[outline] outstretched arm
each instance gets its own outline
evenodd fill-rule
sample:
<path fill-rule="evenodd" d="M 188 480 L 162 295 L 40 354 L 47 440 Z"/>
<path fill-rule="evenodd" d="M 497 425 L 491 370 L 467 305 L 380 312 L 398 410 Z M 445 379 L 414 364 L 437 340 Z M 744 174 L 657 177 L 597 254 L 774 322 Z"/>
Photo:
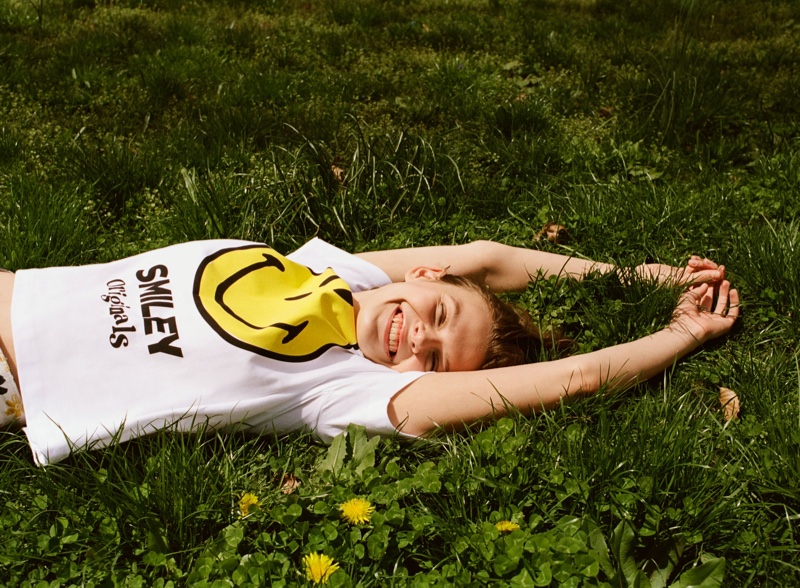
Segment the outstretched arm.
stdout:
<path fill-rule="evenodd" d="M 525 290 L 531 277 L 541 273 L 544 277 L 555 276 L 580 279 L 591 271 L 608 272 L 614 269 L 613 265 L 531 249 L 520 248 L 489 241 L 476 241 L 465 245 L 423 247 L 360 253 L 356 255 L 383 269 L 395 283 L 403 280 L 407 271 L 421 266 L 445 269 L 451 274 L 467 276 L 487 284 L 495 292 Z M 724 270 L 708 260 L 693 256 L 686 268 L 676 268 L 660 264 L 649 264 L 640 266 L 636 269 L 642 276 L 675 283 L 719 281 L 724 277 Z"/>
<path fill-rule="evenodd" d="M 505 414 L 507 403 L 526 414 L 558 406 L 563 399 L 583 394 L 591 394 L 604 387 L 608 390 L 623 389 L 654 376 L 705 342 L 728 332 L 739 314 L 739 298 L 736 290 L 731 290 L 729 282 L 724 281 L 713 289 L 706 284 L 691 287 L 683 296 L 670 325 L 664 329 L 642 339 L 596 351 L 559 360 L 483 371 L 439 373 L 423 376 L 397 394 L 389 405 L 389 418 L 404 432 L 416 435 L 424 434 L 439 426 L 454 427 L 490 416 Z"/>

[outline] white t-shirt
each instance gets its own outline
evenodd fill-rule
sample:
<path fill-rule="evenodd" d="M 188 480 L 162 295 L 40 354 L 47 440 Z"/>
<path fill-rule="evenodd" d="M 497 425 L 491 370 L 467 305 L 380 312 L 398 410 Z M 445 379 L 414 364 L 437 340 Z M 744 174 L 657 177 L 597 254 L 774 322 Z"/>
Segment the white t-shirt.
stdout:
<path fill-rule="evenodd" d="M 113 439 L 122 441 L 174 424 L 180 431 L 207 424 L 221 430 L 242 427 L 256 433 L 310 429 L 327 442 L 351 423 L 363 425 L 372 433 L 390 435 L 396 432 L 386 413 L 391 396 L 425 373 L 399 373 L 365 359 L 357 348 L 351 293 L 389 284 L 389 277 L 377 267 L 316 238 L 285 258 L 264 245 L 228 240 L 193 242 L 164 248 L 107 264 L 18 271 L 12 303 L 12 322 L 19 377 L 27 425 L 24 429 L 38 464 L 48 464 L 64 458 L 74 449 L 103 446 Z"/>

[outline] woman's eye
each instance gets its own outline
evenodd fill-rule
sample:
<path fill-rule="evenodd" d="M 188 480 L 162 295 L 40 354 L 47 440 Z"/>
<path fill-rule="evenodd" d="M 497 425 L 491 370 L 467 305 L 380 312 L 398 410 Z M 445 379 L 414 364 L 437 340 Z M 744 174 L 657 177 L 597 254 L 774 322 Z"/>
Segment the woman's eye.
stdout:
<path fill-rule="evenodd" d="M 446 317 L 446 312 L 447 310 L 445 305 L 442 301 L 439 305 L 439 313 L 438 326 L 442 326 L 444 324 Z"/>

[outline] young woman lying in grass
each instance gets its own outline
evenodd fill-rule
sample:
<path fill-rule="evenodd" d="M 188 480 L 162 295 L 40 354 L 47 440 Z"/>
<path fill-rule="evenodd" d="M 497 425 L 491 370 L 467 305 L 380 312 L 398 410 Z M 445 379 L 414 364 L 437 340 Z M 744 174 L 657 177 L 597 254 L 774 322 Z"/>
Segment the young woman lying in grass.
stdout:
<path fill-rule="evenodd" d="M 246 428 L 260 434 L 309 428 L 328 441 L 353 421 L 379 434 L 425 435 L 440 426 L 453 427 L 503 413 L 512 405 L 524 414 L 554 407 L 567 397 L 626 387 L 656 374 L 706 341 L 728 332 L 738 315 L 738 294 L 724 278 L 724 268 L 694 256 L 684 269 L 654 264 L 638 266 L 640 275 L 689 285 L 669 326 L 639 340 L 555 361 L 520 365 L 533 335 L 524 317 L 497 299 L 492 292 L 526 289 L 531 275 L 581 277 L 590 271 L 610 271 L 609 265 L 488 242 L 351 254 L 316 239 L 286 257 L 263 245 L 238 241 L 202 241 L 167 247 L 108 264 L 0 273 L 0 340 L 6 369 L 0 374 L 6 418 L 22 420 L 37 463 L 44 464 L 63 459 L 72 450 L 120 441 L 172 425 L 182 431 L 206 425 L 216 429 Z"/>

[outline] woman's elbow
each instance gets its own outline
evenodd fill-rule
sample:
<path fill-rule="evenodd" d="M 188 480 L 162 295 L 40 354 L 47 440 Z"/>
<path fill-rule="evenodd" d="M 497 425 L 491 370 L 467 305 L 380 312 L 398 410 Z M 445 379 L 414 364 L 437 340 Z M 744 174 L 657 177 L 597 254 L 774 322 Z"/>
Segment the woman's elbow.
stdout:
<path fill-rule="evenodd" d="M 490 275 L 497 271 L 504 258 L 504 252 L 508 247 L 496 242 L 485 240 L 477 240 L 461 246 L 465 251 L 472 267 L 469 276 L 482 282 L 486 283 Z"/>

